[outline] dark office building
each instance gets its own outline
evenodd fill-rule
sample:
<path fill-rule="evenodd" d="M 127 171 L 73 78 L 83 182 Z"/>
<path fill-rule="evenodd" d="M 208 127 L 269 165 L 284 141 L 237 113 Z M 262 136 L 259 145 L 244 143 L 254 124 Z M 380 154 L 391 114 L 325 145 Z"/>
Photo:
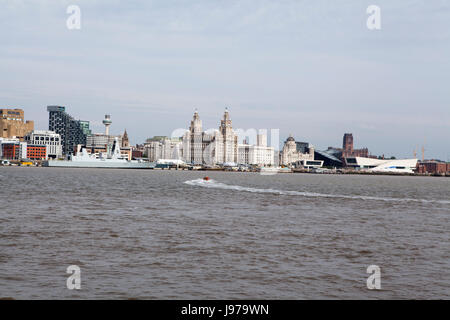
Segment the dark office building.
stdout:
<path fill-rule="evenodd" d="M 61 140 L 62 150 L 63 154 L 73 154 L 75 149 L 77 145 L 86 145 L 86 132 L 89 132 L 88 125 L 89 123 L 86 121 L 76 120 L 71 116 L 65 112 L 65 106 L 48 106 L 47 109 L 49 113 L 49 130 L 53 131 L 61 135 Z"/>
<path fill-rule="evenodd" d="M 328 150 L 324 151 L 315 150 L 314 155 L 314 159 L 316 160 L 320 160 L 324 161 L 323 166 L 325 167 L 336 168 L 340 168 L 344 165 L 342 161 L 339 157 L 340 153 L 338 154 L 333 153 L 334 149 L 330 148 Z"/>
<path fill-rule="evenodd" d="M 309 153 L 309 148 L 310 144 L 307 142 L 297 142 L 297 141 L 295 142 L 296 146 L 296 150 L 299 152 L 304 154 Z"/>

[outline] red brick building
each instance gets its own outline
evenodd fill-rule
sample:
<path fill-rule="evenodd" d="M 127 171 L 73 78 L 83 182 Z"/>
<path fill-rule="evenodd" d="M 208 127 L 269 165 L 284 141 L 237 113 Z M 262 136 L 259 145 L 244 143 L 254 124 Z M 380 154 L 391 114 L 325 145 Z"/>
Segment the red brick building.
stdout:
<path fill-rule="evenodd" d="M 417 172 L 425 174 L 425 173 L 434 174 L 441 174 L 450 173 L 450 163 L 441 162 L 437 161 L 426 161 L 424 162 L 418 163 Z"/>
<path fill-rule="evenodd" d="M 369 151 L 367 148 L 359 149 L 354 149 L 354 142 L 352 133 L 345 133 L 343 139 L 343 146 L 341 158 L 343 159 L 349 157 L 369 157 Z"/>
<path fill-rule="evenodd" d="M 46 160 L 47 158 L 47 147 L 44 145 L 27 145 L 27 158 L 31 160 Z"/>
<path fill-rule="evenodd" d="M 21 151 L 21 145 L 18 143 L 3 143 L 2 145 L 1 143 L 2 153 L 2 157 L 3 159 L 14 160 L 18 160 L 20 159 Z"/>
<path fill-rule="evenodd" d="M 139 150 L 133 150 L 132 153 L 132 157 L 133 159 L 142 158 L 143 156 L 143 152 Z"/>

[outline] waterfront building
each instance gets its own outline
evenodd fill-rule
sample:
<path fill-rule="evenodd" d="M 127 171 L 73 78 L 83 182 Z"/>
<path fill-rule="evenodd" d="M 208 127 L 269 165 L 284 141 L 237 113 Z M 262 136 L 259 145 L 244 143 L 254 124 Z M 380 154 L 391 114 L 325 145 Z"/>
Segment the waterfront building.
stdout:
<path fill-rule="evenodd" d="M 253 165 L 262 166 L 272 166 L 275 164 L 274 151 L 274 147 L 267 147 L 254 145 L 244 144 L 238 144 L 238 163 L 241 164 Z"/>
<path fill-rule="evenodd" d="M 344 163 L 346 157 L 359 157 L 372 158 L 369 153 L 368 148 L 354 149 L 354 139 L 352 133 L 345 133 L 343 139 L 343 143 L 342 148 L 328 147 L 328 149 L 324 152 L 335 157 L 339 159 Z"/>
<path fill-rule="evenodd" d="M 144 145 L 144 154 L 146 154 L 150 162 L 157 162 L 158 160 L 165 159 L 180 160 L 182 159 L 181 150 L 182 142 L 180 138 L 171 138 L 164 136 L 156 136 L 150 139 L 147 139 Z"/>
<path fill-rule="evenodd" d="M 417 167 L 418 161 L 417 159 L 383 159 L 360 157 L 345 157 L 345 165 L 350 168 L 357 170 L 366 170 L 371 172 L 400 173 L 414 173 Z"/>
<path fill-rule="evenodd" d="M 29 121 L 31 120 L 24 121 L 24 111 L 21 109 L 0 109 L 0 138 L 11 138 L 16 137 L 23 141 L 24 136 L 30 131 L 34 130 L 34 121 Z"/>
<path fill-rule="evenodd" d="M 132 159 L 139 159 L 144 157 L 144 152 L 140 150 L 133 149 L 132 152 Z"/>
<path fill-rule="evenodd" d="M 86 147 L 90 153 L 94 154 L 95 153 L 107 153 L 108 147 L 108 145 L 112 144 L 114 141 L 113 137 L 111 137 L 102 133 L 93 133 L 95 134 L 88 135 L 86 139 Z"/>
<path fill-rule="evenodd" d="M 101 154 L 99 153 L 107 154 L 111 148 L 114 143 L 115 139 L 117 139 L 119 144 L 121 147 L 121 154 L 124 155 L 131 160 L 131 147 L 122 147 L 122 141 L 123 135 L 113 136 L 115 135 L 106 135 L 103 133 L 95 133 L 90 135 L 86 139 L 86 147 L 90 154 L 96 154 Z"/>
<path fill-rule="evenodd" d="M 280 155 L 280 163 L 285 166 L 296 166 L 301 164 L 303 160 L 314 161 L 314 154 L 315 150 L 314 146 L 309 143 L 303 142 L 296 142 L 292 135 L 290 135 L 285 142 Z"/>
<path fill-rule="evenodd" d="M 263 166 L 273 166 L 275 163 L 275 152 L 274 147 L 267 147 L 267 136 L 264 134 L 257 134 L 257 145 L 251 145 L 244 141 L 244 143 L 238 145 L 238 163 L 241 164 Z"/>
<path fill-rule="evenodd" d="M 196 110 L 195 112 L 188 131 L 182 136 L 182 149 L 183 159 L 186 163 L 197 164 L 204 164 L 209 165 L 238 163 L 238 135 L 234 132 L 228 110 L 226 109 L 218 130 L 213 130 L 209 132 L 204 132 L 202 129 L 202 123 Z"/>
<path fill-rule="evenodd" d="M 130 147 L 129 139 L 128 134 L 126 130 L 126 128 L 122 136 L 121 137 L 121 148 L 126 148 Z"/>
<path fill-rule="evenodd" d="M 79 120 L 79 123 L 82 130 L 85 135 L 87 136 L 91 134 L 92 134 L 92 132 L 90 128 L 90 122 L 88 121 Z"/>
<path fill-rule="evenodd" d="M 132 146 L 130 146 L 128 134 L 126 129 L 125 129 L 123 134 L 119 135 L 118 138 L 120 142 L 121 150 L 121 155 L 127 157 L 129 161 L 133 159 L 133 150 L 134 150 Z"/>
<path fill-rule="evenodd" d="M 48 160 L 48 153 L 47 155 L 48 150 L 48 146 L 44 145 L 27 144 L 26 148 L 27 152 L 27 154 L 26 158 L 32 160 Z"/>
<path fill-rule="evenodd" d="M 222 164 L 229 163 L 238 163 L 238 135 L 233 131 L 232 126 L 232 122 L 229 116 L 228 110 L 226 109 L 218 132 L 216 131 L 214 135 L 213 143 L 215 144 L 216 154 L 216 163 Z"/>
<path fill-rule="evenodd" d="M 343 139 L 343 147 L 342 151 L 341 158 L 352 157 L 365 157 L 365 158 L 369 157 L 369 153 L 368 148 L 356 149 L 354 149 L 354 141 L 352 133 L 345 133 Z"/>
<path fill-rule="evenodd" d="M 26 159 L 27 155 L 27 143 L 19 140 L 19 138 L 0 138 L 0 158 L 10 160 L 17 160 Z"/>
<path fill-rule="evenodd" d="M 324 161 L 324 166 L 331 167 L 341 167 L 345 166 L 345 158 L 350 157 L 377 158 L 370 155 L 368 148 L 354 149 L 354 139 L 352 133 L 345 133 L 343 137 L 343 143 L 342 148 L 330 147 L 326 150 L 320 151 L 315 150 L 315 158 Z"/>
<path fill-rule="evenodd" d="M 182 139 L 183 159 L 185 162 L 193 164 L 204 164 L 204 155 L 203 155 L 206 145 L 210 143 L 210 138 L 203 132 L 202 127 L 202 122 L 196 109 L 189 129 L 189 131 L 185 133 Z"/>
<path fill-rule="evenodd" d="M 417 166 L 417 173 L 427 174 L 443 174 L 450 173 L 450 163 L 442 162 L 444 161 L 434 160 L 427 160 L 425 161 L 421 161 Z"/>
<path fill-rule="evenodd" d="M 267 147 L 267 135 L 265 134 L 257 134 L 257 143 L 256 145 L 258 146 Z"/>
<path fill-rule="evenodd" d="M 31 146 L 42 146 L 46 147 L 46 154 L 45 159 L 51 158 L 54 159 L 62 157 L 62 148 L 61 139 L 60 135 L 52 131 L 42 130 L 34 130 L 27 134 L 24 138 L 28 145 L 28 149 Z M 33 153 L 37 153 L 39 157 L 42 153 L 41 148 L 37 148 L 33 149 Z M 34 159 L 29 157 L 28 157 L 30 159 Z"/>
<path fill-rule="evenodd" d="M 49 130 L 54 132 L 60 135 L 61 139 L 62 150 L 63 154 L 73 154 L 76 149 L 78 145 L 86 146 L 86 141 L 87 133 L 90 133 L 89 126 L 89 122 L 87 121 L 75 120 L 73 117 L 66 113 L 64 106 L 48 106 L 47 109 L 49 113 Z"/>
<path fill-rule="evenodd" d="M 118 137 L 120 142 L 121 148 L 121 152 L 122 156 L 125 156 L 130 160 L 134 158 L 133 153 L 134 149 L 130 146 L 128 134 L 126 128 L 124 132 L 124 133 Z"/>
<path fill-rule="evenodd" d="M 329 150 L 322 151 L 318 150 L 314 150 L 314 156 L 315 160 L 319 160 L 323 161 L 323 166 L 328 167 L 330 167 L 339 168 L 343 166 L 343 164 L 342 160 Z"/>
<path fill-rule="evenodd" d="M 107 154 L 111 152 L 111 149 L 116 139 L 120 146 L 121 156 L 123 156 L 130 160 L 132 159 L 132 149 L 129 145 L 128 135 L 126 129 L 123 134 L 119 135 L 110 135 L 109 128 L 112 123 L 110 115 L 105 115 L 105 119 L 102 121 L 105 126 L 105 133 L 99 133 L 89 134 L 86 138 L 86 148 L 90 154 Z"/>

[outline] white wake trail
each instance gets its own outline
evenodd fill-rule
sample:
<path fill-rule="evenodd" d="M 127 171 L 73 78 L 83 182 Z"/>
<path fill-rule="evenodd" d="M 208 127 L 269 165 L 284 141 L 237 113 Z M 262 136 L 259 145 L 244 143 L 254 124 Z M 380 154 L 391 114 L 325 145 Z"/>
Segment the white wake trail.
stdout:
<path fill-rule="evenodd" d="M 289 191 L 274 189 L 266 189 L 247 187 L 235 185 L 230 185 L 211 180 L 196 179 L 194 180 L 185 181 L 184 183 L 193 186 L 209 188 L 229 190 L 248 192 L 257 193 L 266 193 L 283 195 L 287 195 L 309 197 L 338 198 L 344 199 L 363 200 L 385 201 L 390 202 L 418 202 L 431 203 L 450 204 L 450 201 L 444 200 L 428 200 L 424 199 L 402 198 L 394 198 L 380 197 L 357 195 L 347 195 L 327 194 L 311 192 L 293 191 Z"/>

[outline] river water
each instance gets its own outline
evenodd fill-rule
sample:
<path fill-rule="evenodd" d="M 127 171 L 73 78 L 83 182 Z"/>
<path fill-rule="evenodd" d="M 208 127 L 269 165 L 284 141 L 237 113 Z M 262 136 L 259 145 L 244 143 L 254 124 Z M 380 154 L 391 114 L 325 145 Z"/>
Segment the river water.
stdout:
<path fill-rule="evenodd" d="M 353 299 L 411 299 L 450 298 L 450 178 L 343 175 L 281 174 L 265 176 L 253 173 L 47 168 L 0 167 L 0 298 L 29 299 Z M 381 271 L 381 290 L 368 290 L 366 282 L 368 265 L 378 265 Z M 81 269 L 81 290 L 68 290 L 66 268 L 75 264 Z M 206 174 L 213 179 L 207 182 L 200 179 Z"/>

